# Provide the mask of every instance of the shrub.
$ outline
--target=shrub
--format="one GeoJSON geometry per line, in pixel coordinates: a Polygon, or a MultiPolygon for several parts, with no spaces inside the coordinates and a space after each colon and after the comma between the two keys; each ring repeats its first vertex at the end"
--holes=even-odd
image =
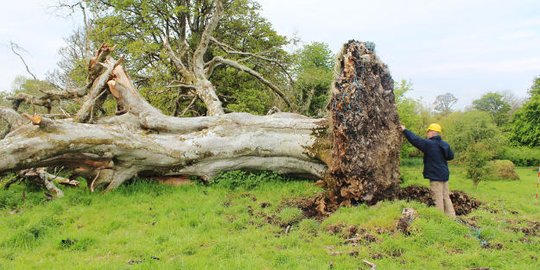
{"type": "Polygon", "coordinates": [[[456,160],[462,160],[473,145],[480,143],[484,144],[484,148],[495,155],[499,156],[502,152],[505,141],[500,130],[493,122],[490,115],[485,112],[484,111],[474,111],[460,112],[456,112],[441,120],[441,123],[443,127],[443,139],[447,140],[450,145],[456,154],[456,160]],[[465,155],[460,155],[464,153],[465,155]]]}
{"type": "Polygon", "coordinates": [[[485,143],[479,142],[481,143],[476,143],[467,148],[464,156],[466,173],[468,178],[472,179],[475,186],[481,181],[487,177],[489,172],[488,161],[492,159],[494,155],[489,145],[485,143]]]}
{"type": "Polygon", "coordinates": [[[255,172],[248,172],[236,170],[237,171],[233,171],[223,172],[212,178],[209,183],[214,184],[225,187],[229,189],[234,189],[241,188],[248,189],[253,189],[257,187],[264,182],[279,181],[286,181],[286,179],[274,172],[269,171],[255,172]]]}
{"type": "Polygon", "coordinates": [[[489,172],[489,179],[500,180],[519,180],[519,176],[517,174],[515,170],[515,166],[513,162],[509,160],[493,160],[495,161],[490,161],[487,166],[488,166],[489,172]]]}
{"type": "Polygon", "coordinates": [[[501,159],[509,160],[513,162],[516,166],[540,166],[540,148],[520,147],[506,147],[501,155],[501,159]]]}

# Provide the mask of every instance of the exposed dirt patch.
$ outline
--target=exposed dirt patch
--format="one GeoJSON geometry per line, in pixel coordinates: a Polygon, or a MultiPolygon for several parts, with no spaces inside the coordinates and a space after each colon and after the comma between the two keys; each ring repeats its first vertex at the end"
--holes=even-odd
{"type": "Polygon", "coordinates": [[[532,221],[526,221],[524,226],[515,226],[511,228],[514,232],[521,232],[527,236],[540,236],[540,222],[532,221]]]}
{"type": "MultiPolygon", "coordinates": [[[[333,235],[337,235],[344,239],[344,243],[355,246],[359,244],[365,245],[371,243],[380,241],[379,237],[378,237],[368,230],[364,228],[358,226],[341,224],[334,224],[327,226],[326,230],[329,234],[333,235]]],[[[378,228],[375,230],[377,234],[381,234],[384,230],[378,228]]]]}
{"type": "MultiPolygon", "coordinates": [[[[431,196],[430,190],[428,187],[418,186],[411,186],[400,189],[397,196],[396,195],[397,199],[406,200],[414,200],[419,201],[429,206],[434,206],[434,202],[431,196]]],[[[469,214],[472,210],[477,209],[480,205],[479,201],[471,197],[464,192],[460,191],[453,191],[450,195],[457,216],[469,214]]]]}
{"type": "MultiPolygon", "coordinates": [[[[332,213],[326,205],[327,201],[323,194],[316,195],[318,196],[307,198],[298,198],[286,200],[282,204],[286,206],[297,207],[301,209],[306,217],[322,220],[332,213]]],[[[397,199],[402,200],[413,200],[421,202],[429,206],[435,205],[431,197],[429,188],[420,186],[409,186],[398,190],[393,196],[386,198],[386,200],[393,200],[397,199]]],[[[457,216],[466,215],[478,208],[482,204],[478,200],[461,191],[453,191],[450,195],[457,216]]],[[[533,226],[534,230],[538,231],[538,228],[533,226]]],[[[337,207],[331,210],[337,210],[337,207]]]]}

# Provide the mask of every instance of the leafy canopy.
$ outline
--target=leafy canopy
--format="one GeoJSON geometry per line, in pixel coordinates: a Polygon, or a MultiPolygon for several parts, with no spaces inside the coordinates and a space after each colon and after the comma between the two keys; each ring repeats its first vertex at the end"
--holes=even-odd
{"type": "Polygon", "coordinates": [[[499,93],[491,92],[487,92],[489,93],[484,94],[481,98],[473,101],[473,107],[478,110],[484,111],[489,113],[497,126],[501,126],[507,123],[509,117],[509,113],[511,109],[511,105],[504,100],[504,96],[499,93]]]}

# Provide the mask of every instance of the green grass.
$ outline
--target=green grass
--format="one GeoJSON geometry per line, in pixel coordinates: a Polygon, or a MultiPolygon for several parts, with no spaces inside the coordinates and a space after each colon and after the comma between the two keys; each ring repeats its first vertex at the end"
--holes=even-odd
{"type": "MultiPolygon", "coordinates": [[[[540,206],[534,206],[536,172],[530,169],[518,168],[521,181],[501,181],[481,182],[477,189],[465,178],[461,168],[452,168],[451,188],[465,191],[485,203],[482,207],[464,218],[475,225],[477,229],[448,218],[434,209],[415,202],[383,202],[371,207],[363,206],[340,209],[322,222],[304,218],[299,209],[281,204],[285,199],[310,196],[321,191],[311,181],[280,181],[272,174],[264,175],[267,180],[232,174],[228,177],[242,177],[247,183],[221,181],[208,187],[196,184],[177,187],[165,186],[139,181],[108,194],[92,194],[84,189],[65,189],[66,197],[52,201],[44,201],[41,191],[25,190],[25,202],[20,202],[24,186],[16,185],[0,194],[0,269],[369,269],[362,259],[374,262],[379,269],[465,269],[477,267],[490,267],[494,269],[533,269],[540,264],[540,236],[525,235],[520,229],[527,226],[527,221],[540,221],[540,206]],[[407,236],[394,231],[394,227],[403,207],[413,207],[420,215],[413,223],[411,235],[407,236]],[[345,243],[352,227],[368,237],[355,244],[345,243]],[[482,242],[491,244],[487,249],[481,246],[482,242]],[[289,233],[284,233],[289,224],[289,233]]],[[[428,185],[421,177],[421,168],[417,166],[402,167],[404,185],[418,184],[428,185]]]]}

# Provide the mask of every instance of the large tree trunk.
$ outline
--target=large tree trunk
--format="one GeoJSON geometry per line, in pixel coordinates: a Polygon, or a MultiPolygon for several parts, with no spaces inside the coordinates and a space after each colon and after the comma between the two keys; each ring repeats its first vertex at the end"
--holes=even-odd
{"type": "Polygon", "coordinates": [[[194,118],[175,118],[164,116],[159,122],[151,120],[153,116],[143,116],[148,118],[140,119],[131,114],[111,118],[99,124],[88,124],[46,119],[42,119],[35,125],[25,125],[11,133],[0,142],[0,171],[13,170],[26,168],[59,165],[75,168],[89,176],[98,177],[95,184],[108,184],[108,190],[117,187],[124,181],[139,174],[162,175],[188,175],[211,176],[221,171],[237,169],[273,170],[283,173],[295,173],[321,177],[326,170],[326,166],[316,159],[316,153],[310,149],[315,148],[316,140],[312,134],[326,126],[324,121],[286,113],[275,114],[270,116],[256,116],[240,113],[219,116],[194,118]],[[150,125],[152,129],[142,128],[150,125]]]}
{"type": "Polygon", "coordinates": [[[244,113],[219,114],[214,116],[186,118],[168,117],[152,106],[139,94],[119,62],[111,58],[106,46],[97,56],[99,69],[90,65],[93,81],[89,86],[88,95],[75,119],[56,120],[38,116],[25,115],[32,123],[23,124],[23,117],[11,109],[1,108],[0,113],[10,124],[12,130],[0,143],[0,172],[36,167],[61,166],[72,168],[90,179],[92,189],[101,185],[110,191],[136,175],[195,175],[209,177],[221,171],[238,169],[259,170],[273,170],[280,173],[297,174],[325,179],[329,192],[324,201],[335,205],[364,201],[370,203],[383,197],[397,186],[400,140],[392,90],[392,80],[386,68],[363,43],[349,42],[345,47],[338,64],[340,73],[336,80],[330,108],[332,127],[326,119],[313,119],[293,113],[278,113],[267,116],[257,116],[244,113]],[[104,91],[116,99],[118,111],[116,116],[91,120],[99,107],[98,99],[104,91]]]}

